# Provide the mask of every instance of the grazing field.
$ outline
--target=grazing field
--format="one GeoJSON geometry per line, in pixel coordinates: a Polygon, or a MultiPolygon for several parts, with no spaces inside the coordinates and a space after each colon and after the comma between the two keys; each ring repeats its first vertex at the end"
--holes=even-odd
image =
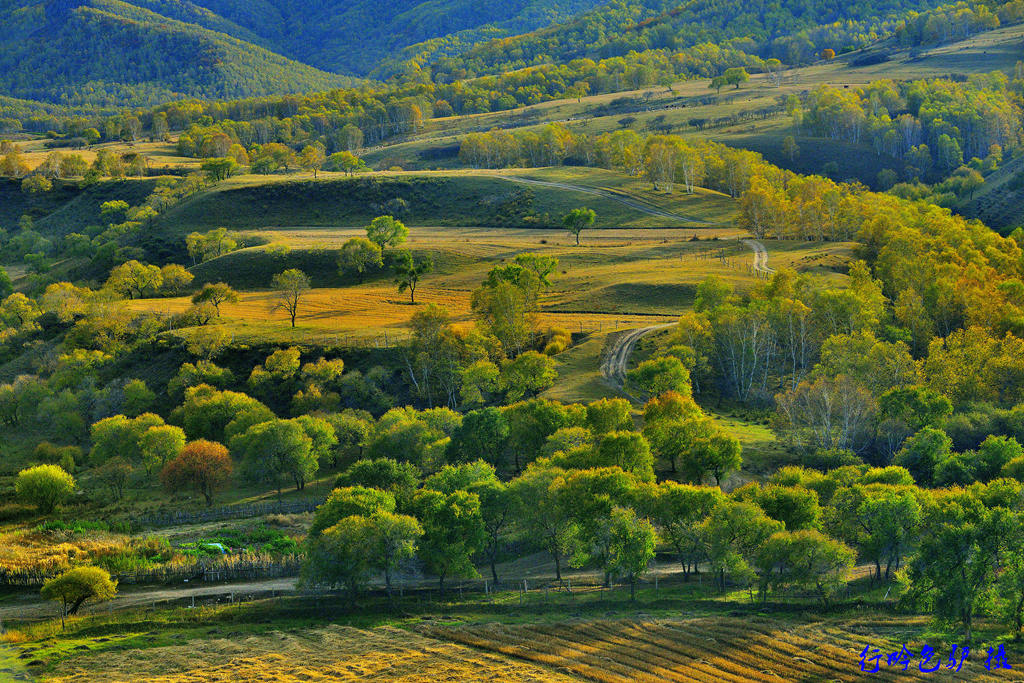
{"type": "MultiPolygon", "coordinates": [[[[408,321],[415,312],[430,303],[446,306],[457,325],[471,325],[470,297],[473,290],[491,268],[525,251],[554,255],[560,260],[559,272],[550,290],[542,296],[537,318],[541,327],[562,327],[573,333],[599,332],[669,322],[692,306],[697,284],[709,274],[721,277],[743,292],[758,281],[751,271],[752,252],[724,229],[710,232],[725,239],[692,239],[709,232],[689,230],[607,230],[584,232],[582,245],[576,248],[565,231],[492,228],[413,228],[408,245],[418,255],[430,253],[437,267],[417,287],[415,306],[397,290],[383,272],[358,285],[337,275],[337,251],[345,240],[362,232],[357,229],[286,229],[248,233],[271,242],[209,261],[193,269],[198,282],[225,281],[243,290],[238,303],[222,304],[222,318],[238,342],[272,339],[283,342],[325,339],[332,344],[406,333],[408,321]],[[274,312],[275,295],[266,289],[274,273],[293,267],[301,268],[311,276],[314,288],[302,301],[295,330],[289,327],[283,311],[274,312]]],[[[770,243],[768,247],[772,266],[816,272],[822,282],[843,277],[837,272],[849,258],[850,245],[790,242],[770,243]]],[[[133,309],[168,314],[184,312],[192,303],[186,297],[149,299],[126,302],[133,309]]]]}
{"type": "MultiPolygon", "coordinates": [[[[596,228],[686,227],[688,220],[650,215],[615,198],[598,196],[579,189],[520,184],[501,178],[496,173],[467,171],[443,173],[374,173],[349,178],[339,174],[322,174],[318,180],[301,174],[286,176],[245,176],[232,178],[200,193],[169,212],[160,222],[171,230],[182,231],[227,227],[233,229],[274,229],[290,226],[328,227],[366,224],[379,214],[393,213],[409,226],[503,226],[550,228],[560,225],[562,215],[579,206],[590,206],[597,214],[596,228]]],[[[695,208],[685,215],[694,215],[693,227],[706,227],[705,211],[720,222],[730,219],[733,202],[715,197],[706,208],[695,208]]],[[[604,173],[587,169],[581,174],[604,173]]]]}
{"type": "Polygon", "coordinates": [[[173,169],[180,169],[198,171],[202,160],[198,158],[184,157],[179,154],[176,143],[159,141],[138,141],[133,143],[115,142],[106,142],[90,146],[83,149],[76,149],[63,147],[49,148],[45,147],[46,139],[36,139],[18,144],[25,155],[25,160],[32,169],[41,164],[50,153],[54,151],[79,154],[91,165],[100,150],[123,154],[136,153],[145,156],[148,161],[148,169],[155,171],[173,169]]]}

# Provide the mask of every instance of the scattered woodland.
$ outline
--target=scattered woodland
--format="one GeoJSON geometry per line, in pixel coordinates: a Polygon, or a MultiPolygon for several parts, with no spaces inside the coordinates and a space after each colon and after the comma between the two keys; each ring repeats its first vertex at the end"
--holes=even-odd
{"type": "Polygon", "coordinates": [[[1024,647],[1024,177],[1022,140],[1024,7],[1020,2],[781,3],[756,14],[734,3],[516,2],[500,7],[353,4],[343,12],[272,2],[9,2],[0,52],[0,396],[0,669],[13,680],[244,680],[508,678],[519,680],[859,680],[866,655],[894,653],[970,645],[967,675],[986,681],[1015,674],[991,665],[998,647],[1018,669],[1024,647]],[[321,39],[346,28],[361,41],[321,39]],[[83,51],[60,53],[73,35],[83,51]]]}

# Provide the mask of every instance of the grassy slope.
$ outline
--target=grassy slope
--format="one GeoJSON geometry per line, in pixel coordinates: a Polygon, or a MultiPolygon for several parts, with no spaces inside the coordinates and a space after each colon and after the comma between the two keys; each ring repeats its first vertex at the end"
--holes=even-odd
{"type": "Polygon", "coordinates": [[[794,134],[785,115],[698,132],[687,124],[692,119],[712,119],[777,106],[780,98],[825,84],[854,88],[879,79],[907,80],[1000,70],[1010,73],[1020,58],[1019,46],[1024,33],[1024,26],[1018,24],[983,33],[966,40],[913,54],[884,43],[871,50],[889,52],[891,60],[868,66],[851,66],[851,61],[861,56],[858,52],[828,62],[786,71],[780,85],[771,84],[763,75],[756,75],[738,91],[726,89],[709,105],[701,101],[711,94],[706,78],[674,84],[671,90],[659,87],[541,103],[509,112],[495,112],[427,121],[424,131],[409,139],[375,149],[366,155],[369,162],[385,167],[396,164],[413,169],[457,166],[458,137],[470,131],[485,131],[495,127],[527,128],[545,125],[549,121],[561,121],[572,130],[594,134],[619,129],[625,117],[632,119],[629,126],[641,132],[654,130],[654,126],[668,126],[673,132],[702,137],[763,152],[772,162],[803,172],[819,170],[828,160],[839,163],[839,179],[855,178],[872,185],[882,167],[900,170],[903,165],[896,159],[878,156],[868,145],[858,146],[816,138],[801,140],[802,154],[793,161],[780,154],[783,137],[794,134]]]}

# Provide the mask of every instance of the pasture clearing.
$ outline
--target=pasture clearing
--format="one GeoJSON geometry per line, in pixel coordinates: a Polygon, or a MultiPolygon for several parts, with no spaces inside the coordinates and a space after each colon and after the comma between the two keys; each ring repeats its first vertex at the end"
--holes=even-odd
{"type": "MultiPolygon", "coordinates": [[[[417,289],[415,306],[393,286],[386,271],[375,273],[360,285],[337,274],[337,251],[345,240],[362,232],[357,229],[302,229],[250,232],[272,243],[211,260],[194,269],[198,282],[225,281],[244,291],[237,304],[222,304],[222,319],[238,341],[274,340],[292,342],[333,336],[359,338],[402,335],[413,314],[429,302],[446,307],[458,325],[470,325],[470,296],[492,267],[510,261],[518,253],[529,251],[557,256],[561,265],[551,288],[540,298],[539,327],[561,326],[574,333],[601,332],[668,322],[692,306],[697,284],[709,275],[718,275],[743,292],[759,281],[751,270],[752,252],[735,239],[694,239],[694,230],[609,230],[584,232],[582,246],[576,248],[565,231],[517,229],[414,228],[407,246],[418,256],[429,253],[435,259],[436,271],[424,277],[417,289]],[[275,293],[265,290],[274,274],[290,267],[302,268],[312,277],[314,288],[301,303],[296,329],[290,328],[283,312],[273,312],[275,293]]],[[[774,241],[768,245],[772,267],[813,268],[820,259],[833,258],[840,264],[847,256],[850,245],[774,241]]],[[[127,301],[129,308],[165,314],[181,313],[192,304],[187,297],[127,301]]],[[[821,272],[823,281],[843,276],[827,268],[821,272]]]]}

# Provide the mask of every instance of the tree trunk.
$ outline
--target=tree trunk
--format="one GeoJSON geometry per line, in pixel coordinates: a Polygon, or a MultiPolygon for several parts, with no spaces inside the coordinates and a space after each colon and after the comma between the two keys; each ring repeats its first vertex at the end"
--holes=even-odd
{"type": "Polygon", "coordinates": [[[1014,610],[1015,625],[1014,640],[1018,642],[1021,638],[1022,620],[1022,613],[1024,613],[1024,593],[1021,593],[1016,604],[1015,611],[1014,610]]]}

